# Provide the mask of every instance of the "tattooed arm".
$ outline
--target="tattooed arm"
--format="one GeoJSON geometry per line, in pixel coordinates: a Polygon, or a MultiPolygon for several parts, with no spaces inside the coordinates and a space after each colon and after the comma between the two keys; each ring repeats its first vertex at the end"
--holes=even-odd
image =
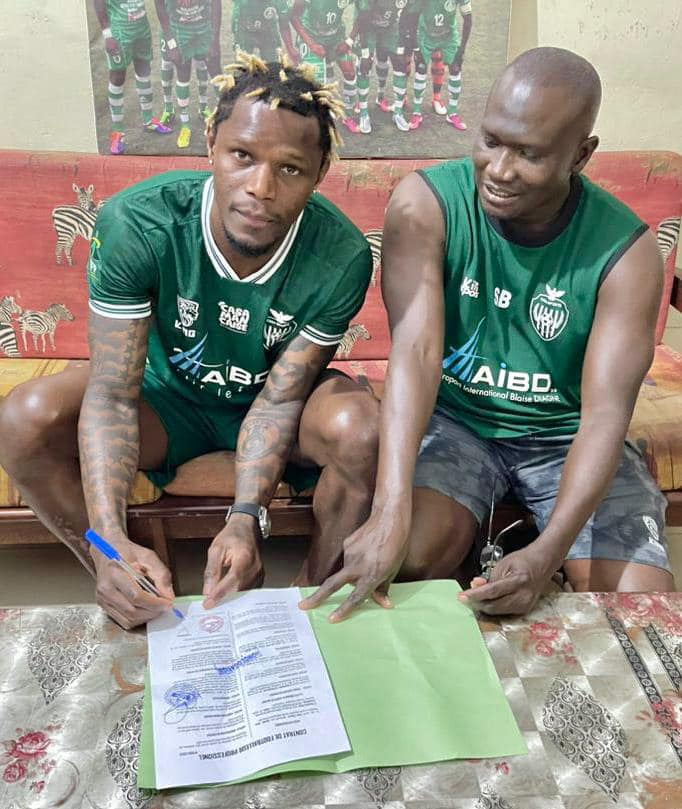
{"type": "MultiPolygon", "coordinates": [[[[295,441],[302,412],[315,380],[333,356],[337,346],[321,347],[298,335],[288,346],[273,366],[263,389],[254,401],[240,428],[236,456],[236,484],[235,501],[268,505],[276,489],[295,441]]],[[[253,517],[235,513],[210,546],[204,580],[205,607],[211,608],[228,592],[259,585],[262,581],[263,571],[257,544],[258,528],[253,517]]]]}
{"type": "Polygon", "coordinates": [[[124,572],[96,551],[92,554],[97,572],[97,601],[118,623],[127,628],[146,622],[167,608],[173,596],[169,572],[153,552],[130,541],[127,536],[126,511],[128,494],[138,467],[139,447],[138,406],[146,353],[149,319],[110,319],[91,312],[89,336],[91,360],[91,372],[82,405],[79,423],[79,449],[84,495],[91,527],[117,548],[128,562],[154,580],[166,599],[157,598],[146,593],[124,572]]]}

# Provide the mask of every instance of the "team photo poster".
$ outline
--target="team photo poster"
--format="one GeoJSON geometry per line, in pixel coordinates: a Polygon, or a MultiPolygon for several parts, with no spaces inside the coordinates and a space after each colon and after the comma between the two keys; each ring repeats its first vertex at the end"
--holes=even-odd
{"type": "Polygon", "coordinates": [[[209,79],[233,60],[237,49],[257,54],[266,61],[276,60],[281,51],[293,62],[307,62],[321,81],[336,83],[347,107],[338,128],[344,140],[341,157],[375,157],[451,158],[469,154],[492,82],[506,63],[511,0],[205,0],[87,0],[90,50],[99,151],[105,154],[205,154],[205,120],[216,105],[216,92],[209,79]]]}

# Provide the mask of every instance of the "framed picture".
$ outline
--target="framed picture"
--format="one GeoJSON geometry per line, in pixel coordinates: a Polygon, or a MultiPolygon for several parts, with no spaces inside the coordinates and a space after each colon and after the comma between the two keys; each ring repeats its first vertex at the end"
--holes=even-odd
{"type": "Polygon", "coordinates": [[[205,118],[216,105],[216,93],[209,79],[234,59],[236,49],[256,53],[267,61],[276,60],[281,49],[293,60],[312,64],[319,81],[336,82],[347,107],[339,128],[344,140],[341,157],[447,158],[469,154],[492,81],[506,63],[511,0],[211,0],[88,0],[88,21],[98,143],[101,154],[205,154],[205,118]]]}

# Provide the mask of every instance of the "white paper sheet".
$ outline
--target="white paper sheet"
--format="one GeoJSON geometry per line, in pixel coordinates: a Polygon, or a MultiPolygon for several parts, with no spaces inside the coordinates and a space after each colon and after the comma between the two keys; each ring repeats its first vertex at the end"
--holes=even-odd
{"type": "Polygon", "coordinates": [[[186,618],[181,621],[169,611],[148,624],[148,639],[157,788],[194,785],[237,779],[274,765],[297,759],[343,752],[351,749],[324,663],[306,613],[297,607],[300,596],[297,588],[251,591],[206,612],[200,602],[186,603],[186,618]]]}

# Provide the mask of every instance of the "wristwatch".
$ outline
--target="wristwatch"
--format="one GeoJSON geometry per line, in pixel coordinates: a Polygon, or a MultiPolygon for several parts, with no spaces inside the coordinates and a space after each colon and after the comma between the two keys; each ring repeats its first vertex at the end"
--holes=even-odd
{"type": "Polygon", "coordinates": [[[233,513],[244,513],[256,518],[262,538],[266,539],[270,536],[271,526],[270,518],[266,507],[251,503],[235,503],[229,507],[225,519],[226,524],[233,513]]]}

